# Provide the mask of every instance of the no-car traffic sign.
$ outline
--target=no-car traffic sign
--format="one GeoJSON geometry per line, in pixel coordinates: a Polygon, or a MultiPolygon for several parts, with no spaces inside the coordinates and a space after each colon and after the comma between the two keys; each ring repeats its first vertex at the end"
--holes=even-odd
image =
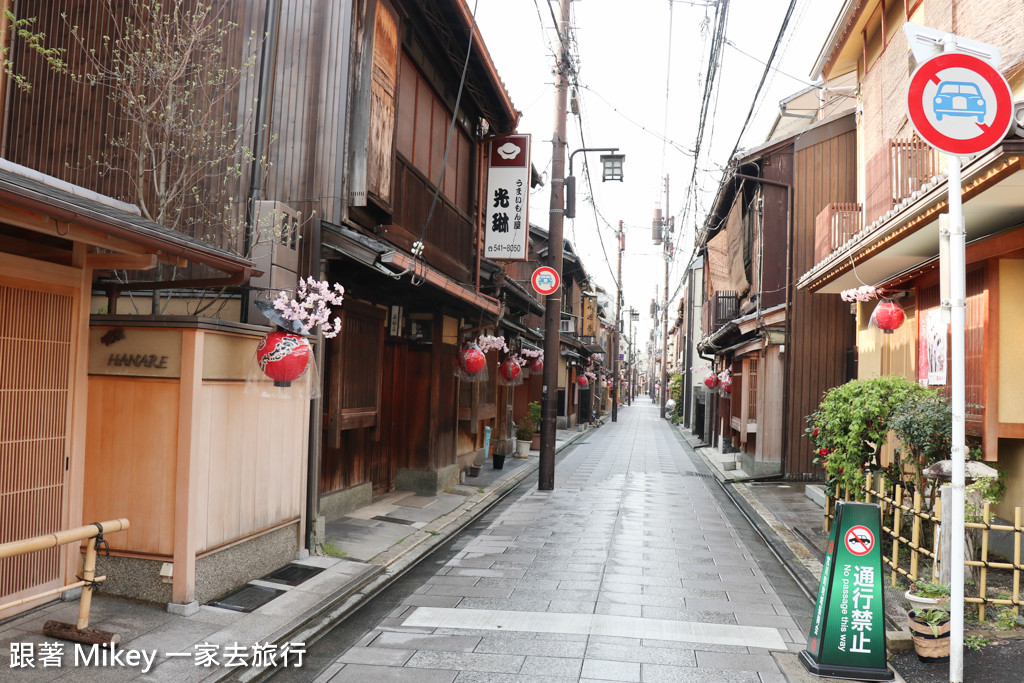
{"type": "Polygon", "coordinates": [[[534,289],[540,294],[545,296],[552,294],[557,291],[560,285],[560,279],[558,273],[551,267],[543,266],[536,269],[531,278],[531,282],[534,289]]]}
{"type": "Polygon", "coordinates": [[[907,102],[909,120],[923,140],[940,151],[961,156],[977,154],[992,148],[1005,137],[1013,120],[1012,94],[1006,81],[998,71],[982,59],[963,53],[950,52],[938,55],[922,63],[911,77],[908,89],[907,102]]]}

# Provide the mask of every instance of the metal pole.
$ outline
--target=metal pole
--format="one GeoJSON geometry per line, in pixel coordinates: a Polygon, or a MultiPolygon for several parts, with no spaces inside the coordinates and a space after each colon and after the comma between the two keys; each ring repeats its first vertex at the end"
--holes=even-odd
{"type": "Polygon", "coordinates": [[[671,231],[669,227],[672,221],[669,217],[669,178],[666,174],[665,181],[665,222],[666,228],[663,232],[663,257],[665,262],[664,281],[664,306],[662,312],[662,348],[661,371],[660,416],[663,420],[666,416],[666,403],[668,391],[667,355],[669,288],[669,274],[671,231]]]}
{"type": "Polygon", "coordinates": [[[618,255],[616,285],[616,310],[614,336],[613,379],[611,419],[613,423],[617,421],[619,389],[619,360],[621,317],[622,291],[622,258],[624,247],[623,221],[620,219],[618,234],[618,255]]]}
{"type": "MultiPolygon", "coordinates": [[[[568,54],[568,40],[570,0],[560,0],[559,52],[556,63],[556,94],[549,218],[548,266],[552,268],[562,277],[564,211],[567,96],[569,63],[568,54]]],[[[545,326],[541,432],[541,443],[538,472],[538,490],[554,490],[558,368],[560,356],[561,287],[545,299],[545,326]]]]}
{"type": "Polygon", "coordinates": [[[633,381],[635,361],[634,356],[633,321],[634,308],[631,306],[629,310],[629,333],[627,338],[629,343],[629,355],[628,376],[629,388],[627,392],[627,405],[631,405],[631,401],[635,386],[633,381]]]}
{"type": "Polygon", "coordinates": [[[950,239],[951,376],[952,443],[951,453],[952,465],[952,506],[951,515],[952,537],[950,547],[951,581],[950,682],[963,683],[964,604],[965,502],[965,340],[966,310],[966,270],[965,233],[962,210],[961,183],[961,158],[947,154],[950,239]]]}

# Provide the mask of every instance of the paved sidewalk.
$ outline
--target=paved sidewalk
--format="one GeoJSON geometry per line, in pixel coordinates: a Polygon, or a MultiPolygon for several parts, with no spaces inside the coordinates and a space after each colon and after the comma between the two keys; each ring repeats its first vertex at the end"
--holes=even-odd
{"type": "MultiPolygon", "coordinates": [[[[494,470],[489,460],[478,475],[438,496],[420,496],[401,491],[386,495],[328,526],[328,541],[343,557],[307,557],[293,563],[324,569],[320,574],[294,587],[257,580],[249,584],[283,590],[283,594],[249,614],[206,605],[192,616],[172,615],[160,606],[134,603],[97,593],[93,598],[90,627],[121,634],[120,652],[143,651],[153,659],[128,666],[122,659],[114,666],[82,665],[90,647],[64,642],[58,656],[45,657],[55,639],[42,635],[44,621],[76,622],[79,601],[55,602],[0,622],[0,681],[40,683],[51,681],[171,681],[178,683],[254,677],[262,669],[226,666],[230,647],[251,648],[254,643],[284,644],[309,642],[343,616],[361,605],[375,590],[488,509],[497,499],[538,470],[537,450],[527,460],[507,456],[503,470],[494,470]],[[196,666],[195,655],[207,645],[219,653],[217,666],[196,666]],[[12,646],[25,652],[30,643],[34,665],[12,668],[12,646]]],[[[591,432],[574,429],[557,431],[556,450],[560,451],[591,432]]],[[[98,662],[98,652],[90,662],[98,662]]]]}
{"type": "Polygon", "coordinates": [[[795,583],[672,426],[658,417],[658,406],[640,399],[558,462],[555,491],[542,492],[533,487],[505,509],[498,518],[421,587],[316,679],[318,683],[393,681],[456,683],[531,681],[689,681],[743,683],[781,683],[788,680],[783,671],[803,646],[812,606],[795,583]]]}

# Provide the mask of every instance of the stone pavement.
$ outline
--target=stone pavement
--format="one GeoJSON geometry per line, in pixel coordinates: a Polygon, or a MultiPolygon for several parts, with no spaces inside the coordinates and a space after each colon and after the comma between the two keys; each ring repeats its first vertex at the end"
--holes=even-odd
{"type": "Polygon", "coordinates": [[[718,484],[711,473],[670,424],[659,418],[657,406],[641,399],[570,452],[557,465],[555,491],[528,490],[421,587],[318,677],[317,683],[389,681],[434,682],[676,681],[782,683],[804,642],[812,604],[718,484]]]}
{"type": "MultiPolygon", "coordinates": [[[[282,590],[283,594],[249,614],[206,605],[190,616],[168,613],[162,606],[138,604],[96,593],[93,599],[89,626],[121,635],[120,652],[143,651],[153,659],[133,665],[82,666],[90,646],[79,654],[74,643],[63,643],[58,651],[43,644],[56,642],[42,634],[44,621],[76,622],[79,601],[57,601],[0,622],[0,681],[39,683],[51,681],[215,681],[228,678],[246,680],[264,672],[260,668],[240,666],[227,650],[259,643],[285,644],[308,642],[366,601],[373,593],[436,546],[487,510],[495,501],[537,470],[537,451],[527,460],[506,457],[504,469],[495,471],[489,461],[478,476],[438,496],[419,496],[399,492],[380,497],[370,505],[328,526],[328,540],[338,556],[305,557],[293,563],[324,569],[316,576],[294,587],[258,580],[249,584],[282,590]],[[207,645],[218,652],[218,665],[197,666],[195,656],[207,645]],[[33,652],[32,666],[12,667],[13,647],[22,653],[33,652]]],[[[573,428],[556,432],[556,451],[560,451],[592,432],[573,428]]]]}

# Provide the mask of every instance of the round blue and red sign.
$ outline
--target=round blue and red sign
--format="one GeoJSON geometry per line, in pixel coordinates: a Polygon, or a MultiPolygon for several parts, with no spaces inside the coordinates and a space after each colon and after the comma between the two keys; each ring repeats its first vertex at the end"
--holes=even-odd
{"type": "Polygon", "coordinates": [[[907,99],[908,115],[912,124],[923,140],[936,149],[951,154],[965,156],[984,152],[998,144],[1006,135],[1013,121],[1013,104],[1011,91],[1004,77],[988,63],[977,57],[961,53],[943,53],[922,63],[910,78],[907,99]]]}

